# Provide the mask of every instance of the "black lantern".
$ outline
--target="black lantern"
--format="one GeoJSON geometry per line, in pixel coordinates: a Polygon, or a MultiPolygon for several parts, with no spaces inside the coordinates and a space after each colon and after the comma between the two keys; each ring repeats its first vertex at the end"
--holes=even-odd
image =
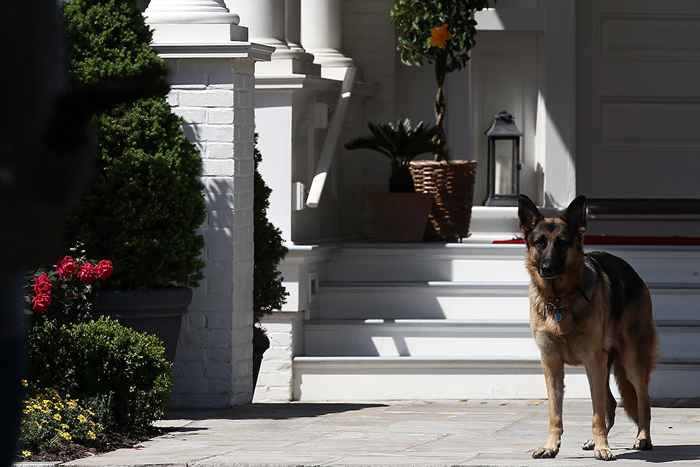
{"type": "Polygon", "coordinates": [[[520,192],[520,172],[521,168],[520,157],[520,139],[522,134],[515,124],[513,116],[504,110],[496,114],[490,127],[485,133],[488,139],[488,194],[485,202],[485,206],[517,206],[520,192]]]}

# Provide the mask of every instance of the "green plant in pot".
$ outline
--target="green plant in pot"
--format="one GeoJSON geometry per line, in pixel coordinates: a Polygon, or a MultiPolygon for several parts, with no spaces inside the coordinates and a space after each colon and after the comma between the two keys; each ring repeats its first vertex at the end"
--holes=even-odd
{"type": "Polygon", "coordinates": [[[374,240],[389,241],[419,241],[423,238],[433,197],[423,193],[416,193],[408,165],[418,156],[435,151],[437,128],[420,122],[414,126],[409,119],[394,123],[368,123],[370,135],[352,140],[344,146],[349,150],[366,149],[378,152],[390,160],[391,174],[389,182],[389,193],[369,193],[368,198],[372,230],[371,236],[374,240]]]}
{"type": "Polygon", "coordinates": [[[426,62],[434,66],[437,85],[434,107],[436,120],[435,151],[434,161],[413,161],[410,165],[411,174],[417,191],[433,194],[435,201],[430,217],[430,225],[433,231],[433,236],[448,240],[458,240],[468,235],[476,170],[476,161],[450,161],[444,124],[447,113],[447,104],[444,87],[448,74],[464,68],[470,59],[470,50],[475,46],[476,28],[475,13],[489,6],[489,0],[396,0],[391,12],[398,39],[397,47],[403,63],[412,66],[421,66],[426,62]]]}
{"type": "Polygon", "coordinates": [[[197,231],[205,219],[206,210],[200,181],[202,162],[197,150],[182,134],[182,120],[172,113],[165,97],[169,89],[166,80],[166,66],[150,46],[152,35],[135,3],[118,0],[72,0],[64,5],[66,27],[70,41],[70,70],[73,81],[96,85],[108,81],[118,86],[121,81],[142,85],[145,97],[134,102],[121,105],[96,117],[98,140],[97,174],[91,188],[82,198],[80,204],[68,224],[68,237],[81,242],[89,255],[113,259],[114,269],[108,290],[99,291],[95,311],[110,315],[139,330],[157,334],[165,341],[168,359],[174,359],[181,318],[192,299],[192,288],[198,286],[204,264],[201,258],[204,243],[197,231]]]}

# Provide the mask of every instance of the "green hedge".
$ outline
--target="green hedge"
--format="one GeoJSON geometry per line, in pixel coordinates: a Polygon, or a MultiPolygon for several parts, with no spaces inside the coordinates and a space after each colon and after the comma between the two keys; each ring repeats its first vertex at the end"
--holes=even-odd
{"type": "Polygon", "coordinates": [[[164,97],[168,90],[165,64],[150,46],[151,33],[134,1],[118,0],[71,0],[64,8],[70,44],[72,78],[78,85],[119,90],[134,88],[127,95],[150,96],[103,113],[97,118],[98,142],[98,173],[91,190],[83,196],[80,205],[68,223],[68,238],[82,242],[89,256],[110,258],[115,264],[114,274],[110,281],[110,288],[198,286],[204,263],[200,259],[204,243],[197,231],[205,219],[206,211],[201,182],[202,165],[199,151],[183,136],[181,119],[173,114],[164,97]]]}
{"type": "Polygon", "coordinates": [[[108,318],[71,325],[61,325],[49,320],[41,320],[31,329],[27,340],[28,362],[28,378],[32,385],[42,388],[51,388],[81,400],[108,400],[112,419],[108,421],[110,430],[128,433],[139,433],[148,429],[153,422],[164,416],[172,385],[171,364],[167,361],[163,344],[157,337],[140,333],[108,318]]]}

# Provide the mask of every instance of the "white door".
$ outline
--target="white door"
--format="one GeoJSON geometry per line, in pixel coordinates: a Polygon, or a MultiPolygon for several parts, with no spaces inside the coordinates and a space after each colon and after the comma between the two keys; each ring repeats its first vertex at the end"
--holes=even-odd
{"type": "Polygon", "coordinates": [[[658,198],[687,198],[700,196],[700,0],[578,0],[577,5],[577,191],[591,197],[658,198]]]}

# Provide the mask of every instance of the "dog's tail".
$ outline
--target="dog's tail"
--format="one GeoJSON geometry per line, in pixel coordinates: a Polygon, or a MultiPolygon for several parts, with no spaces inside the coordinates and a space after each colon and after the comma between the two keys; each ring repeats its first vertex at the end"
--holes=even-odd
{"type": "Polygon", "coordinates": [[[629,379],[626,371],[622,363],[619,359],[614,359],[612,364],[617,385],[621,395],[624,409],[628,416],[636,423],[638,419],[638,412],[637,395],[633,385],[629,379]]]}

